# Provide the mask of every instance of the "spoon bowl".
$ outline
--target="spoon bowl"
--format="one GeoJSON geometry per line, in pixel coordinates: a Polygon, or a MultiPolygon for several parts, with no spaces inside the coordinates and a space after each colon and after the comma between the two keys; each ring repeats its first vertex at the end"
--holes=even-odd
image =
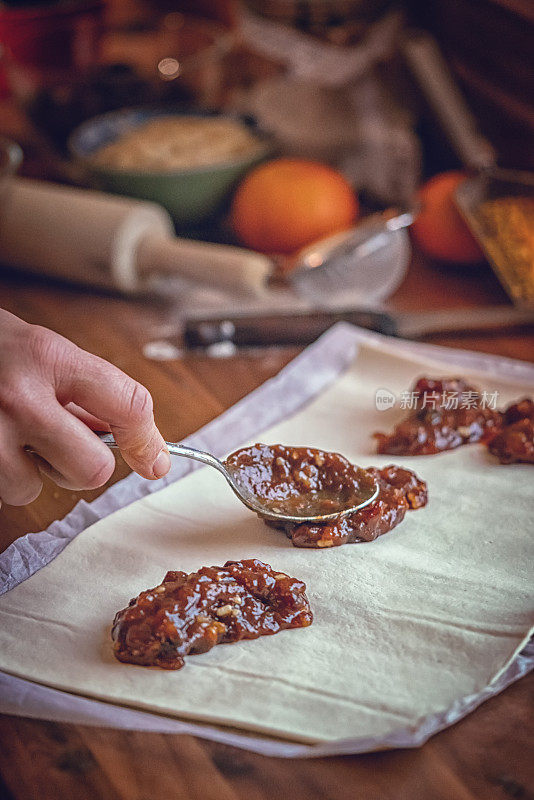
{"type": "MultiPolygon", "coordinates": [[[[239,469],[231,469],[222,461],[213,455],[182,444],[165,442],[169,454],[188,458],[210,466],[218,470],[225,478],[233,492],[244,505],[263,519],[279,523],[293,523],[300,524],[305,522],[322,523],[358,511],[375,500],[379,491],[378,485],[371,481],[366,485],[362,485],[356,503],[352,502],[349,507],[343,507],[343,498],[321,496],[320,501],[323,508],[326,500],[332,510],[325,513],[317,513],[317,498],[312,494],[308,504],[302,500],[296,503],[294,497],[287,499],[291,502],[285,508],[284,499],[278,500],[275,508],[265,503],[239,479],[239,469]]],[[[99,433],[98,435],[102,442],[111,448],[119,447],[111,433],[99,433]]]]}

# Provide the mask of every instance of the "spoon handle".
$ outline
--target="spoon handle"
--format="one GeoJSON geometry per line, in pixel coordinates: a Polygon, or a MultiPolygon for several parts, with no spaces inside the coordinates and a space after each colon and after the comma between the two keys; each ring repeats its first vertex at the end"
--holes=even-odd
{"type": "MultiPolygon", "coordinates": [[[[184,445],[176,443],[165,442],[170,455],[182,456],[202,463],[211,466],[215,468],[226,476],[226,471],[222,463],[214,456],[206,452],[184,445]]],[[[112,449],[118,448],[116,441],[111,433],[98,432],[97,434],[102,442],[112,449]]]]}

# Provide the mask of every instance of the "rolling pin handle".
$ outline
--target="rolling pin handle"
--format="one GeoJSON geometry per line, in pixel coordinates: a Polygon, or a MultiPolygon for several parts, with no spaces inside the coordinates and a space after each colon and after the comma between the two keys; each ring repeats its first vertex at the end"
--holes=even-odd
{"type": "Polygon", "coordinates": [[[163,236],[158,233],[146,235],[139,245],[137,255],[137,271],[141,279],[156,274],[175,275],[219,289],[260,297],[266,292],[268,279],[273,271],[273,262],[266,256],[241,248],[163,236]]]}

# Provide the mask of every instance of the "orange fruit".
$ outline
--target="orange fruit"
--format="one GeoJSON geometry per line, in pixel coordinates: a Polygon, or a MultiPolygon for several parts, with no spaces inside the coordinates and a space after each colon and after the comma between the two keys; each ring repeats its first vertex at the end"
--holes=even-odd
{"type": "Polygon", "coordinates": [[[238,188],[233,200],[231,211],[231,223],[240,240],[250,248],[269,253],[290,254],[317,240],[350,227],[358,217],[358,201],[350,185],[340,173],[328,166],[321,163],[300,159],[280,158],[259,166],[248,173],[238,188]]]}
{"type": "Polygon", "coordinates": [[[450,171],[433,176],[419,191],[419,199],[422,205],[421,211],[412,225],[412,235],[419,248],[427,255],[434,259],[462,264],[476,264],[484,259],[483,253],[457,209],[454,200],[455,189],[467,176],[461,171],[450,171]]]}

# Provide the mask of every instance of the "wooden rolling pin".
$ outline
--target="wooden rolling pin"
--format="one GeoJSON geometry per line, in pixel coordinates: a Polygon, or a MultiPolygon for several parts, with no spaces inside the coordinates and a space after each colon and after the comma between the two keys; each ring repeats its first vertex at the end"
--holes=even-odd
{"type": "Polygon", "coordinates": [[[86,190],[66,187],[24,179],[15,179],[0,214],[0,263],[6,266],[60,279],[131,293],[142,292],[150,275],[173,274],[216,288],[221,288],[258,297],[266,291],[266,283],[273,266],[269,258],[240,248],[199,242],[175,237],[170,216],[157,204],[86,190]]]}

